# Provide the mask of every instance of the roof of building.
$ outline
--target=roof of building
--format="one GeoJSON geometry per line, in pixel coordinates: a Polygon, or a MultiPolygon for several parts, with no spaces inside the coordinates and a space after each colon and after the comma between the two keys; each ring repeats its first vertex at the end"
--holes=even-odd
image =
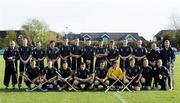
{"type": "Polygon", "coordinates": [[[139,34],[138,33],[124,32],[125,33],[121,32],[119,33],[107,32],[85,32],[87,33],[73,34],[69,34],[67,35],[70,40],[72,40],[77,37],[80,39],[84,39],[82,38],[87,37],[93,40],[97,40],[101,38],[106,37],[111,40],[111,39],[114,40],[121,40],[125,39],[129,36],[130,36],[136,40],[139,40],[140,38],[139,34]]]}

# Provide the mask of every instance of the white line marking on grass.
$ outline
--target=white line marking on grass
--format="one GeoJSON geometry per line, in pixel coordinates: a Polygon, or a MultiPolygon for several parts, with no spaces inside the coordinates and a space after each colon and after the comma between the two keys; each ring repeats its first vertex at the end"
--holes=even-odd
{"type": "Polygon", "coordinates": [[[123,103],[127,103],[127,101],[121,96],[117,93],[113,93],[118,99],[119,100],[123,103]]]}

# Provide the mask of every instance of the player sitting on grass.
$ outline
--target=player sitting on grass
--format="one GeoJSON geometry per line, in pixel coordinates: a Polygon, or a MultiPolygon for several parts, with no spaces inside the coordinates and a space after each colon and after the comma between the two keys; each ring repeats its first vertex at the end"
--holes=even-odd
{"type": "Polygon", "coordinates": [[[26,71],[24,75],[25,75],[24,81],[26,85],[28,88],[27,87],[26,91],[30,91],[31,89],[31,84],[34,84],[35,86],[39,85],[41,81],[40,78],[41,74],[40,76],[40,68],[36,66],[36,60],[32,59],[30,62],[30,66],[26,69],[26,71]]]}
{"type": "MultiPolygon", "coordinates": [[[[110,81],[110,85],[111,85],[117,80],[122,80],[123,78],[123,73],[120,67],[119,68],[117,62],[113,62],[111,67],[109,68],[107,76],[109,81],[110,81]]],[[[117,91],[119,91],[120,87],[121,85],[122,87],[122,85],[119,81],[114,84],[114,85],[117,91]]]]}
{"type": "Polygon", "coordinates": [[[143,66],[141,67],[142,71],[141,83],[143,88],[147,90],[151,90],[151,86],[152,80],[153,71],[152,66],[151,68],[148,64],[148,62],[149,64],[148,59],[144,58],[146,59],[143,59],[143,66]]]}
{"type": "Polygon", "coordinates": [[[140,67],[135,65],[135,59],[134,58],[130,58],[130,67],[126,69],[126,74],[125,78],[126,78],[124,81],[125,85],[126,84],[130,83],[129,87],[134,90],[139,91],[140,89],[140,85],[141,71],[140,67]]]}
{"type": "Polygon", "coordinates": [[[65,60],[62,65],[62,67],[59,72],[60,76],[58,78],[59,91],[62,91],[64,88],[68,88],[69,86],[67,83],[67,82],[71,84],[72,85],[73,84],[73,80],[72,75],[73,74],[71,69],[72,68],[68,67],[68,64],[65,60]]]}
{"type": "Polygon", "coordinates": [[[81,84],[85,84],[84,90],[85,88],[85,90],[89,88],[87,87],[90,87],[92,85],[93,81],[92,76],[91,77],[90,73],[88,69],[86,69],[86,67],[85,63],[81,63],[80,66],[80,70],[79,68],[75,74],[74,80],[75,78],[73,85],[79,87],[80,90],[81,88],[81,84]]]}
{"type": "Polygon", "coordinates": [[[45,81],[46,81],[48,82],[46,83],[41,87],[45,90],[52,89],[56,87],[57,83],[55,79],[57,79],[56,77],[54,80],[48,81],[46,80],[48,80],[56,76],[57,76],[56,71],[57,70],[53,65],[53,63],[50,59],[48,62],[48,66],[44,68],[43,73],[45,81]]]}
{"type": "Polygon", "coordinates": [[[103,85],[103,86],[105,89],[108,85],[109,87],[109,81],[107,77],[107,69],[105,67],[105,62],[102,61],[100,64],[100,65],[96,70],[96,74],[94,84],[95,88],[98,88],[99,85],[103,85]]]}
{"type": "Polygon", "coordinates": [[[163,60],[159,59],[157,61],[157,66],[155,72],[155,81],[157,81],[155,85],[155,86],[157,89],[159,84],[161,86],[161,90],[167,90],[167,79],[169,75],[168,69],[164,66],[162,66],[162,61],[163,60]]]}

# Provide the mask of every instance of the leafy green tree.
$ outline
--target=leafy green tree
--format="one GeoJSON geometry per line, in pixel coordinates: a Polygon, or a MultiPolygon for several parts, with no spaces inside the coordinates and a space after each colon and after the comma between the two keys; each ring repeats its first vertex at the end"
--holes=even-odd
{"type": "Polygon", "coordinates": [[[30,43],[33,43],[38,40],[44,43],[45,43],[47,42],[46,37],[47,33],[49,30],[49,28],[47,24],[42,21],[32,18],[34,19],[29,19],[26,23],[22,25],[22,28],[26,37],[27,37],[30,43]]]}
{"type": "Polygon", "coordinates": [[[8,43],[8,38],[0,38],[1,43],[0,44],[0,49],[8,47],[9,41],[8,43]]]}
{"type": "Polygon", "coordinates": [[[7,31],[7,35],[8,41],[13,41],[11,40],[16,41],[17,41],[17,33],[15,31],[11,30],[9,31],[7,31]]]}

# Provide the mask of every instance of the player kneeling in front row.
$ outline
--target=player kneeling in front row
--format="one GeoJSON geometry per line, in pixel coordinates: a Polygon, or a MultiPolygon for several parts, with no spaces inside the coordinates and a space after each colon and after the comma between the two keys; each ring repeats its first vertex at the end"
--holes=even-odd
{"type": "Polygon", "coordinates": [[[43,81],[47,83],[43,84],[42,89],[48,91],[46,90],[52,89],[58,87],[56,86],[57,84],[57,80],[56,82],[57,78],[57,74],[56,73],[57,69],[53,66],[53,63],[50,59],[48,62],[48,66],[44,68],[42,72],[43,72],[43,77],[44,75],[43,79],[46,81],[43,81]],[[50,79],[53,78],[55,79],[50,79]]]}
{"type": "Polygon", "coordinates": [[[109,68],[107,76],[109,81],[110,81],[110,85],[116,86],[115,87],[115,88],[118,92],[120,88],[120,86],[122,86],[123,73],[120,67],[119,68],[117,62],[113,62],[112,66],[109,68]],[[113,84],[114,82],[114,85],[113,84]]]}
{"type": "Polygon", "coordinates": [[[28,88],[27,87],[26,91],[31,91],[31,84],[34,84],[35,86],[35,87],[39,85],[41,81],[40,68],[36,66],[36,62],[33,58],[30,62],[30,66],[26,69],[26,71],[24,75],[25,76],[24,81],[26,85],[28,88]]]}
{"type": "Polygon", "coordinates": [[[156,84],[155,82],[155,86],[157,89],[159,84],[161,86],[161,90],[167,90],[168,89],[167,86],[167,81],[169,74],[169,73],[168,69],[164,66],[162,66],[162,61],[163,60],[159,59],[157,61],[157,66],[155,70],[155,78],[156,84]]]}
{"type": "Polygon", "coordinates": [[[148,65],[149,61],[148,63],[148,59],[144,58],[146,59],[143,59],[143,66],[141,67],[142,71],[142,75],[141,80],[142,88],[146,90],[151,90],[151,86],[152,80],[153,71],[152,67],[148,65]]]}
{"type": "Polygon", "coordinates": [[[73,80],[72,75],[73,74],[71,69],[72,68],[68,67],[68,65],[67,61],[64,61],[62,65],[62,67],[59,72],[58,75],[58,79],[59,91],[62,91],[64,89],[68,89],[68,86],[70,90],[71,87],[69,86],[73,84],[73,80]]]}
{"type": "Polygon", "coordinates": [[[128,85],[129,88],[136,91],[140,91],[140,84],[141,72],[142,72],[140,68],[140,67],[135,65],[135,59],[134,58],[130,58],[130,67],[126,69],[126,75],[124,81],[125,84],[128,85]]]}
{"type": "Polygon", "coordinates": [[[73,85],[79,87],[80,90],[81,88],[81,84],[85,84],[85,88],[84,86],[85,91],[87,89],[89,89],[87,88],[91,86],[93,82],[92,75],[90,75],[90,73],[88,69],[86,67],[85,63],[81,63],[80,66],[80,70],[79,68],[75,74],[74,80],[75,78],[73,85]]]}
{"type": "Polygon", "coordinates": [[[103,62],[101,62],[100,65],[96,70],[96,74],[94,83],[94,87],[97,88],[98,88],[99,85],[102,85],[105,89],[108,85],[109,87],[109,81],[107,77],[107,69],[105,67],[105,63],[103,62]]]}

